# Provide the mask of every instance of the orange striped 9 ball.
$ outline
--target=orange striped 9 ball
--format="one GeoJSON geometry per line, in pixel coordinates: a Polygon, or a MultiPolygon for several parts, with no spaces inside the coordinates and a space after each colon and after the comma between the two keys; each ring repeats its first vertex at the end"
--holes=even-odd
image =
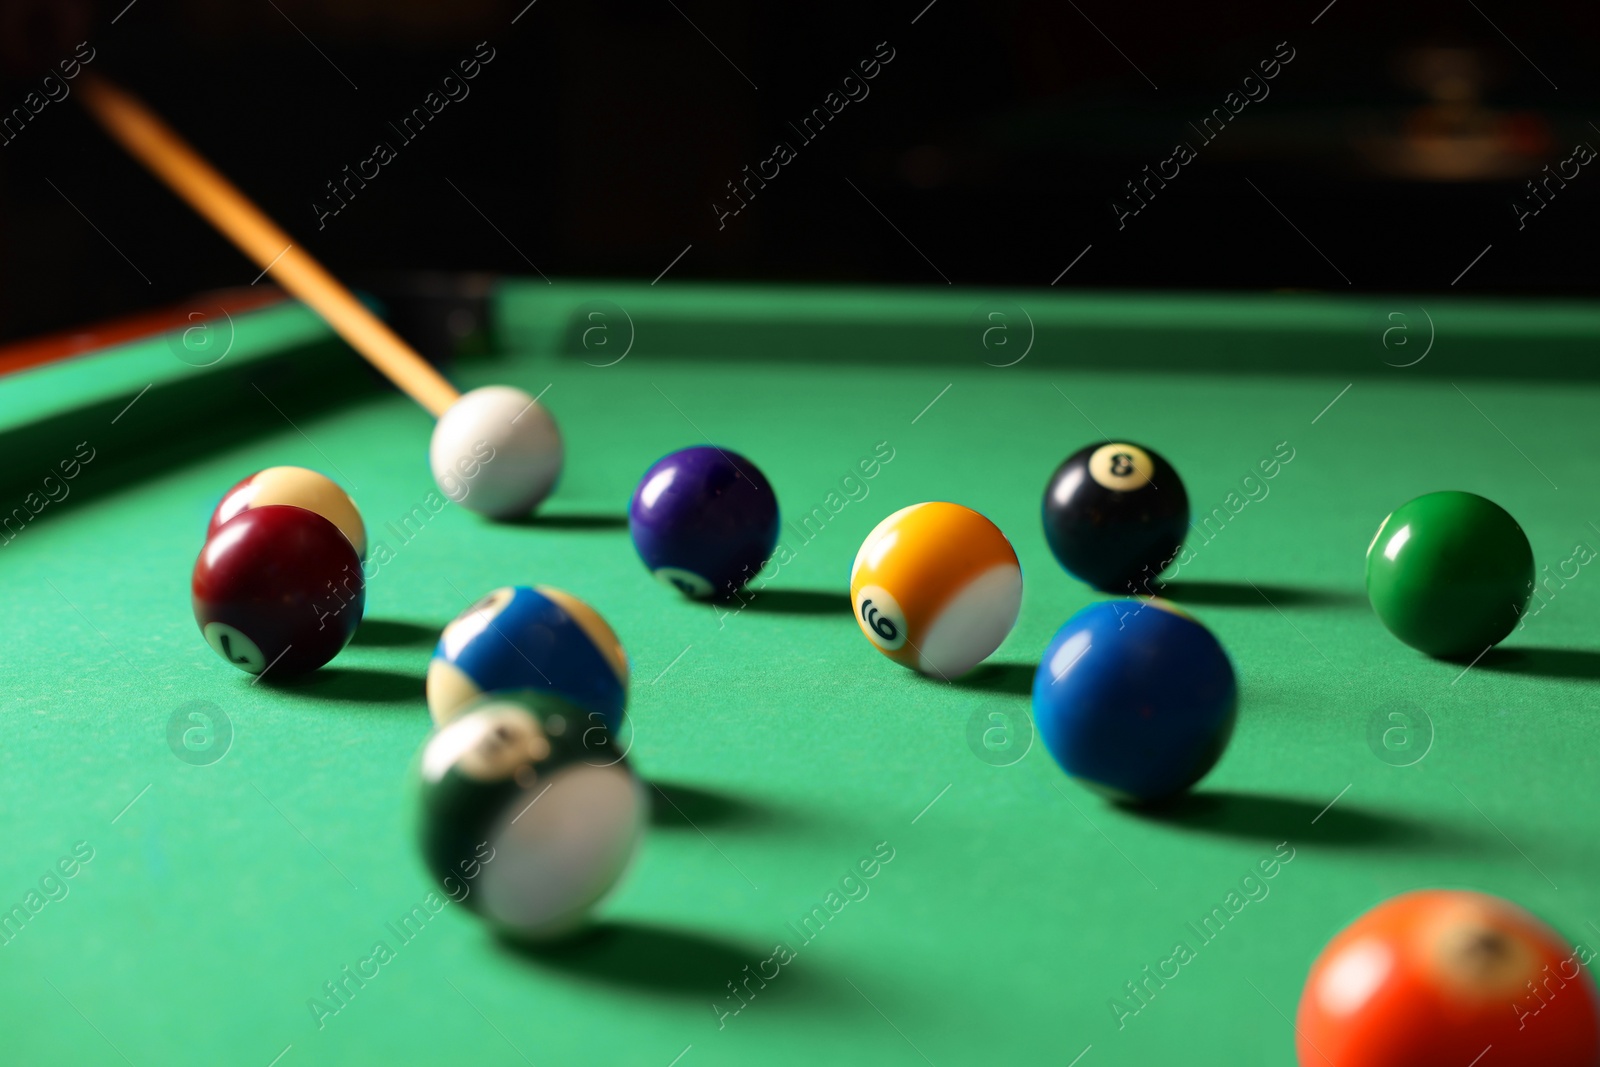
{"type": "Polygon", "coordinates": [[[880,652],[903,665],[935,678],[949,679],[966,673],[995,651],[1013,627],[1019,611],[1022,588],[1020,565],[1010,543],[995,525],[978,512],[951,502],[928,502],[900,509],[882,521],[866,538],[856,556],[851,573],[851,596],[857,622],[865,636],[880,652]]]}

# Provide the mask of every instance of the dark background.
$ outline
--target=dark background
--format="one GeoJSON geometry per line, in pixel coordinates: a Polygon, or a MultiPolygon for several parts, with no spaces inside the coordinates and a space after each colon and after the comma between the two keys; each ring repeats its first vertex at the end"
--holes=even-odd
{"type": "MultiPolygon", "coordinates": [[[[81,39],[96,51],[90,65],[145,98],[336,273],[366,285],[412,269],[654,279],[683,252],[666,277],[874,283],[1040,286],[1445,291],[1513,294],[1585,294],[1595,287],[1600,160],[1582,169],[1521,231],[1512,207],[1526,182],[1585,142],[1600,146],[1596,66],[1600,5],[1469,0],[1392,5],[1363,0],[1191,5],[1039,0],[762,4],[712,0],[450,0],[113,0],[109,3],[0,1],[0,114],[10,112],[81,39]],[[495,50],[465,99],[446,106],[411,144],[390,129],[483,41],[495,50]],[[1295,57],[1210,145],[1190,129],[1282,43],[1295,57]],[[811,144],[790,129],[882,43],[895,57],[811,144]],[[381,138],[398,154],[320,231],[313,203],[381,138]],[[1111,203],[1185,139],[1199,154],[1120,230],[1111,203]],[[798,156],[720,228],[712,205],[781,138],[798,156]]],[[[44,107],[0,153],[0,337],[17,337],[176,301],[200,290],[248,283],[258,271],[114,146],[70,98],[44,107]]]]}

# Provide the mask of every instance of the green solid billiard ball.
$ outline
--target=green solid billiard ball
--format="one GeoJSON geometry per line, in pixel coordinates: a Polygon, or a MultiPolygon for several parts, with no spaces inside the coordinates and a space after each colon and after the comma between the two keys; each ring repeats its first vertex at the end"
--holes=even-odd
{"type": "Polygon", "coordinates": [[[1535,572],[1530,542],[1516,521],[1501,507],[1478,495],[1456,491],[1435,492],[1411,500],[1385,518],[1367,551],[1366,578],[1369,600],[1383,624],[1404,643],[1435,657],[1476,657],[1506,637],[1515,628],[1529,601],[1535,572]]]}

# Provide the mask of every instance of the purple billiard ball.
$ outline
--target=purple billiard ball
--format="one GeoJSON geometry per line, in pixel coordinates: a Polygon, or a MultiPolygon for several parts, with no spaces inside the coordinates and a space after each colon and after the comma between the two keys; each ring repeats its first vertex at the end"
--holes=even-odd
{"type": "Polygon", "coordinates": [[[630,506],[630,531],[635,546],[646,567],[660,580],[696,599],[731,596],[762,568],[776,547],[780,520],[776,497],[767,479],[750,460],[729,450],[711,446],[695,446],[671,453],[652,465],[638,484],[630,506]]]}

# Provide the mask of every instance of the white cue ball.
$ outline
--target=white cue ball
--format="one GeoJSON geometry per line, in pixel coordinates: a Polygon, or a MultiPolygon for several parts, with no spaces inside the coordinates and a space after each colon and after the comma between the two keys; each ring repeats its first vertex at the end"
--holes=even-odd
{"type": "Polygon", "coordinates": [[[436,483],[449,499],[475,512],[492,518],[509,519],[527,515],[552,492],[560,476],[564,449],[558,428],[549,411],[524,390],[497,384],[466,392],[438,419],[430,442],[430,462],[436,483]]]}

